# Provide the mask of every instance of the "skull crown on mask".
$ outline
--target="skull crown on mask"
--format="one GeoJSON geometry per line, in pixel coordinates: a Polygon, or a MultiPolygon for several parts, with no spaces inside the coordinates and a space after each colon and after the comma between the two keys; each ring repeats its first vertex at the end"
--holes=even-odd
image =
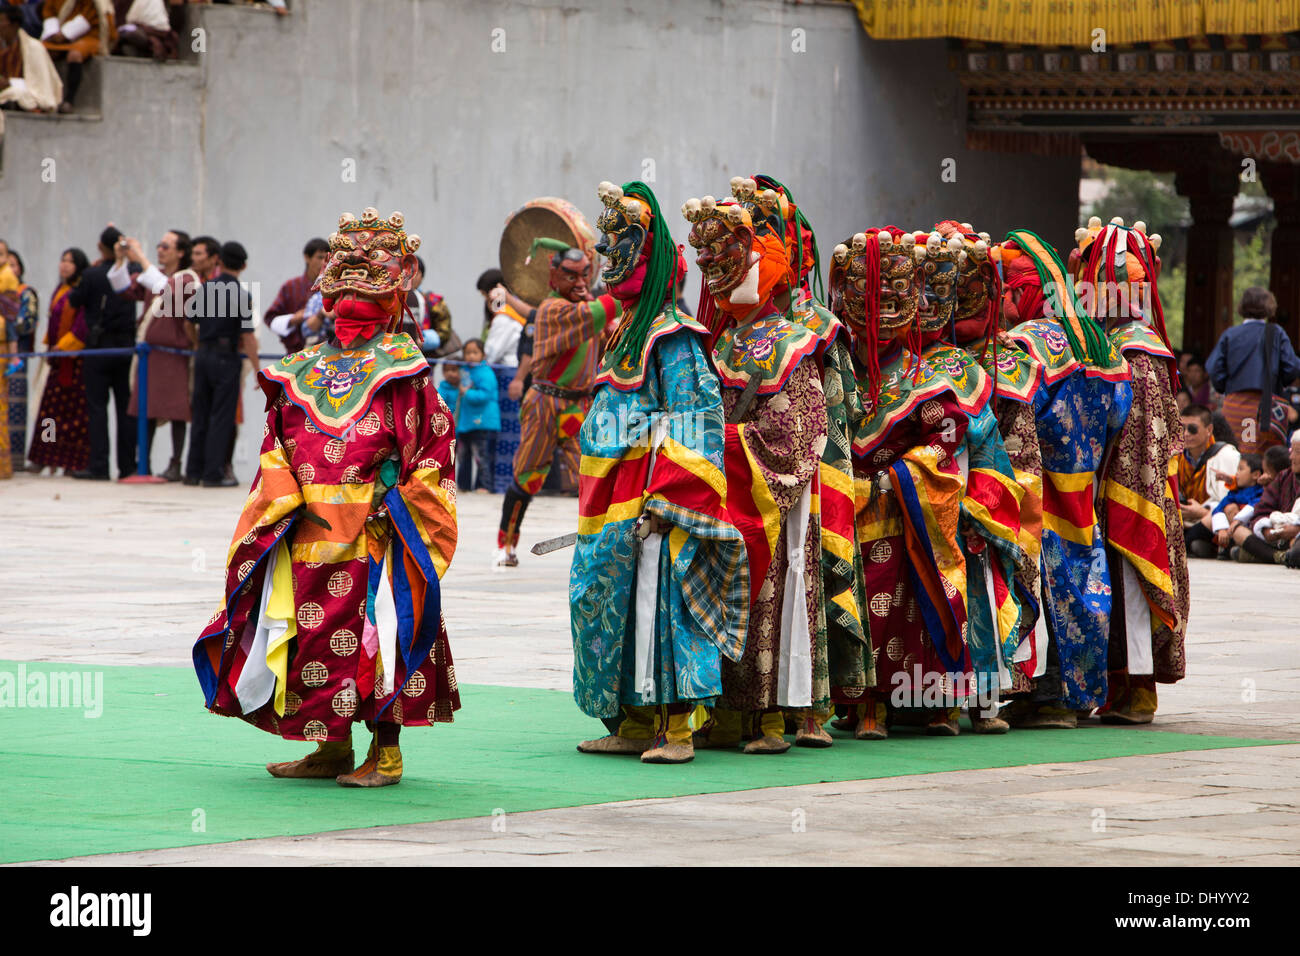
{"type": "Polygon", "coordinates": [[[958,260],[964,251],[961,237],[954,235],[945,240],[938,232],[930,233],[917,232],[914,236],[917,250],[925,250],[919,268],[922,278],[922,288],[917,310],[917,318],[923,333],[936,333],[947,329],[952,321],[957,307],[959,268],[958,260]]]}
{"type": "Polygon", "coordinates": [[[908,233],[896,238],[883,229],[877,233],[880,251],[878,288],[867,290],[867,238],[865,233],[858,233],[849,242],[838,245],[833,252],[830,277],[831,309],[849,326],[855,337],[861,339],[866,333],[866,298],[868,294],[877,294],[879,305],[878,340],[882,351],[911,324],[917,313],[923,278],[917,262],[924,252],[915,247],[914,237],[908,233]]]}
{"type": "Polygon", "coordinates": [[[725,300],[746,278],[757,258],[755,254],[755,231],[749,214],[741,204],[727,201],[719,202],[709,195],[699,199],[691,198],[682,206],[682,214],[692,225],[687,239],[696,253],[696,263],[700,267],[708,293],[725,300]]]}
{"type": "Polygon", "coordinates": [[[649,230],[651,211],[648,205],[633,196],[626,196],[620,187],[608,182],[602,182],[597,189],[605,208],[597,221],[597,228],[602,236],[595,249],[606,260],[602,278],[607,285],[611,286],[628,281],[643,263],[643,254],[650,246],[652,235],[649,230]]]}
{"type": "Polygon", "coordinates": [[[329,239],[330,255],[314,286],[325,298],[338,299],[350,293],[358,297],[377,300],[387,300],[412,289],[416,260],[414,254],[421,244],[418,236],[406,234],[403,229],[404,221],[401,213],[394,212],[387,220],[380,219],[376,210],[368,206],[360,220],[347,212],[340,218],[339,228],[329,239]]]}

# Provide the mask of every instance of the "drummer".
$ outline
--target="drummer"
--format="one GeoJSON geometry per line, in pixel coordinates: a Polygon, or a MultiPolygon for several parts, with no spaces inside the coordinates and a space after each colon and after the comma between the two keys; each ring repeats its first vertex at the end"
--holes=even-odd
{"type": "MultiPolygon", "coordinates": [[[[519,565],[516,550],[522,518],[532,498],[542,487],[558,450],[570,474],[578,474],[580,458],[577,436],[589,406],[603,336],[622,313],[616,299],[607,294],[594,299],[590,291],[592,263],[587,253],[558,239],[535,239],[530,254],[539,247],[551,250],[548,295],[535,310],[532,362],[522,364],[509,392],[511,399],[522,398],[520,410],[520,442],[513,461],[513,481],[505,495],[494,566],[513,567],[519,565]],[[523,395],[524,376],[531,371],[532,383],[523,395]]],[[[524,313],[531,307],[509,293],[507,302],[524,313]]]]}

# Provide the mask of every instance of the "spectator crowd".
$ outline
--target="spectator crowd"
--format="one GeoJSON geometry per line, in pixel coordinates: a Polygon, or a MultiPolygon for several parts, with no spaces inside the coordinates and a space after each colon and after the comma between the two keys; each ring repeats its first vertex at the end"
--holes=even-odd
{"type": "Polygon", "coordinates": [[[1176,395],[1185,441],[1177,476],[1188,554],[1193,557],[1300,566],[1300,422],[1300,360],[1286,331],[1274,322],[1277,300],[1266,288],[1247,288],[1238,307],[1242,321],[1223,332],[1207,359],[1184,351],[1178,358],[1182,385],[1176,395]]]}
{"type": "MultiPolygon", "coordinates": [[[[110,416],[116,433],[115,463],[119,478],[148,473],[157,426],[169,422],[170,460],[160,479],[208,487],[236,486],[233,457],[238,428],[245,418],[240,398],[246,376],[259,367],[253,299],[240,277],[249,262],[243,244],[175,229],[165,231],[149,257],[142,243],[110,224],[98,237],[94,259],[77,246],[63,250],[42,329],[39,293],[24,281],[25,263],[19,252],[0,239],[0,362],[4,369],[0,405],[0,479],[24,469],[88,480],[110,480],[110,416]],[[138,417],[146,416],[145,461],[138,462],[138,417]],[[144,389],[140,389],[140,344],[148,345],[144,389]],[[38,405],[29,436],[29,401],[38,405]]],[[[518,300],[508,305],[499,270],[487,270],[477,283],[484,302],[483,335],[463,343],[452,327],[451,312],[442,296],[423,287],[426,264],[420,257],[402,325],[431,363],[444,366],[439,390],[454,415],[461,451],[457,480],[463,490],[493,491],[502,398],[493,366],[517,369],[531,339],[524,333],[533,311],[518,300]]],[[[333,317],[313,287],[329,255],[326,240],[312,237],[302,248],[303,271],[284,282],[261,318],[289,353],[323,342],[333,334],[333,317]]]]}

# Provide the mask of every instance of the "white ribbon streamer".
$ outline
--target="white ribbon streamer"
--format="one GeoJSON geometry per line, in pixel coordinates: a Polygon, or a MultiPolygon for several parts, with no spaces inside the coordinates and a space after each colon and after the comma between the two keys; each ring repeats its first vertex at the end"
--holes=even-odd
{"type": "Polygon", "coordinates": [[[267,608],[272,594],[275,571],[284,544],[278,541],[267,560],[260,600],[258,623],[255,629],[251,645],[247,650],[247,657],[234,691],[244,714],[250,713],[270,700],[276,685],[276,676],[267,664],[266,655],[268,645],[287,630],[289,620],[269,617],[267,608]]]}
{"type": "Polygon", "coordinates": [[[805,543],[811,512],[812,484],[811,480],[805,487],[797,505],[787,515],[785,540],[788,564],[784,585],[780,639],[777,703],[782,707],[811,707],[812,681],[811,641],[807,615],[805,573],[805,543]]]}

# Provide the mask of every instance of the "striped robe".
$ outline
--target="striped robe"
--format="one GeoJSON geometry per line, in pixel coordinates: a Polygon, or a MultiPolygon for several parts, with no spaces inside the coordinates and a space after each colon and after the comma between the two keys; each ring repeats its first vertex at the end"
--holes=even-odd
{"type": "MultiPolygon", "coordinates": [[[[589,393],[594,383],[602,336],[608,324],[621,314],[621,308],[612,296],[606,295],[589,302],[572,302],[553,293],[538,306],[534,320],[533,380],[576,392],[589,393]]],[[[589,397],[565,398],[544,394],[536,388],[529,388],[520,404],[520,442],[513,461],[513,472],[517,485],[529,495],[536,494],[544,485],[557,451],[562,455],[563,466],[569,475],[576,476],[579,470],[580,450],[576,439],[591,401],[589,397]]]]}

